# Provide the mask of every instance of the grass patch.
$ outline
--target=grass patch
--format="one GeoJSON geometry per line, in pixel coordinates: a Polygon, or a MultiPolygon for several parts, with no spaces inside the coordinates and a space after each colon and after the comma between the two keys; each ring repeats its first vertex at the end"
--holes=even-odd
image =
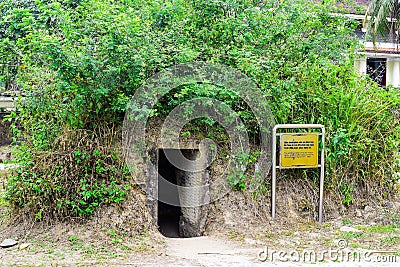
{"type": "Polygon", "coordinates": [[[349,239],[353,239],[363,237],[363,233],[349,232],[345,232],[347,233],[341,233],[339,236],[340,238],[348,240],[349,239]]]}
{"type": "Polygon", "coordinates": [[[357,226],[356,228],[365,232],[370,233],[393,233],[397,231],[398,228],[399,230],[399,225],[375,225],[371,226],[357,226]]]}
{"type": "Polygon", "coordinates": [[[6,200],[3,192],[0,192],[0,208],[3,207],[9,207],[9,204],[7,200],[6,200]]]}
{"type": "Polygon", "coordinates": [[[353,223],[351,219],[350,218],[346,218],[342,220],[343,225],[351,225],[353,223]]]}
{"type": "Polygon", "coordinates": [[[382,243],[394,245],[395,244],[399,244],[400,238],[399,236],[387,236],[389,237],[385,237],[381,239],[381,241],[382,243]]]}
{"type": "Polygon", "coordinates": [[[73,235],[68,238],[69,242],[70,240],[71,249],[76,251],[77,250],[82,250],[83,248],[83,243],[77,236],[73,235]]]}

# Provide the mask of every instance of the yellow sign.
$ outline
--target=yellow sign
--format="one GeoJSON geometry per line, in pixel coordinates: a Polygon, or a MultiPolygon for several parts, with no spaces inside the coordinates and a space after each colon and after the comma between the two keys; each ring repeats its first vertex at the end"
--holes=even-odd
{"type": "Polygon", "coordinates": [[[318,133],[300,133],[296,134],[286,133],[281,133],[280,144],[281,149],[280,158],[280,168],[314,168],[318,167],[318,133]]]}

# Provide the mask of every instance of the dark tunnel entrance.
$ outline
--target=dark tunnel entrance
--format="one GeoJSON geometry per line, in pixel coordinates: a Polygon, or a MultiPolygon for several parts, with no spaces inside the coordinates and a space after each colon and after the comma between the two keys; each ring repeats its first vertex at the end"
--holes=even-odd
{"type": "Polygon", "coordinates": [[[201,159],[199,162],[200,152],[198,149],[158,149],[158,198],[157,221],[160,233],[167,237],[177,238],[180,237],[190,237],[201,236],[204,231],[207,206],[200,204],[205,195],[208,191],[203,186],[207,184],[208,176],[205,169],[199,170],[195,170],[203,164],[201,159]],[[181,154],[189,161],[184,160],[178,163],[183,167],[177,167],[170,163],[166,155],[175,160],[179,159],[181,154]],[[186,191],[188,190],[179,190],[175,185],[181,186],[187,188],[203,188],[202,190],[186,191]]]}
{"type": "MultiPolygon", "coordinates": [[[[179,221],[182,214],[181,207],[167,204],[158,200],[158,224],[160,233],[167,237],[173,237],[175,238],[180,237],[179,228],[179,221]]],[[[161,196],[164,194],[168,194],[168,199],[173,199],[175,203],[179,203],[179,196],[177,188],[170,189],[170,187],[166,192],[165,188],[160,181],[160,176],[161,176],[168,181],[176,185],[177,183],[177,168],[167,160],[164,149],[159,149],[158,164],[158,174],[159,172],[158,180],[158,191],[159,199],[166,199],[161,196]]]]}

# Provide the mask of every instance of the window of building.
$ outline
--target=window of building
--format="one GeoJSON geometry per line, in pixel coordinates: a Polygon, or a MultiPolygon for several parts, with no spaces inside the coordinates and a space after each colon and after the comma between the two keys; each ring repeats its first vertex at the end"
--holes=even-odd
{"type": "Polygon", "coordinates": [[[385,58],[367,58],[367,74],[376,82],[382,87],[386,87],[386,77],[387,63],[387,59],[385,58]]]}

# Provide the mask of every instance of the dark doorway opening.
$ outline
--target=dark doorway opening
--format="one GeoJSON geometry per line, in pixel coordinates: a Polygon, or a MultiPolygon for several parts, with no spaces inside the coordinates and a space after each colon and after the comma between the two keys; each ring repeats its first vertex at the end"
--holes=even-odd
{"type": "Polygon", "coordinates": [[[205,220],[207,212],[207,205],[202,204],[206,198],[209,191],[207,186],[208,176],[207,170],[204,168],[206,160],[202,159],[199,149],[158,149],[158,189],[157,212],[157,221],[160,233],[167,237],[178,238],[194,237],[203,235],[205,227],[205,220]],[[174,161],[177,167],[168,160],[168,158],[174,161]],[[177,186],[183,187],[178,190],[177,186]]]}
{"type": "Polygon", "coordinates": [[[386,86],[386,77],[387,59],[385,58],[367,58],[367,73],[375,82],[379,84],[379,86],[384,87],[386,86]]]}
{"type": "MultiPolygon", "coordinates": [[[[160,175],[169,182],[177,185],[177,168],[167,160],[164,149],[159,149],[158,162],[158,191],[159,199],[171,199],[175,203],[179,203],[179,196],[177,188],[167,188],[160,180],[160,175]]],[[[167,204],[161,201],[158,201],[158,224],[160,233],[167,237],[171,237],[176,238],[180,237],[179,226],[180,217],[182,214],[181,207],[173,205],[167,204]]]]}

